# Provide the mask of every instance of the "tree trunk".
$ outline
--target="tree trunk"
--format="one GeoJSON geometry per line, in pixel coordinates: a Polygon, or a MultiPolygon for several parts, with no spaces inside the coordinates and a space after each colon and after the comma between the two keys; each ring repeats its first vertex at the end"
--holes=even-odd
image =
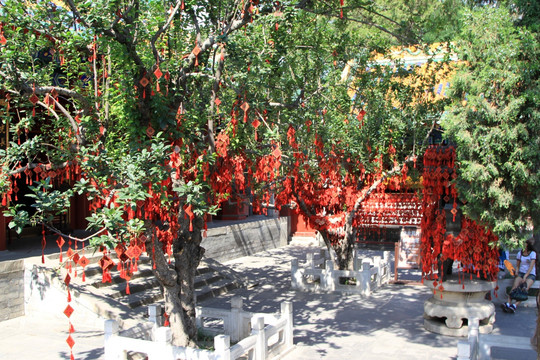
{"type": "Polygon", "coordinates": [[[345,237],[337,237],[325,230],[319,231],[329,251],[334,250],[336,255],[335,261],[337,265],[339,270],[352,270],[354,262],[353,255],[354,245],[355,245],[353,229],[345,227],[345,237]]]}
{"type": "Polygon", "coordinates": [[[180,230],[178,236],[173,242],[174,270],[170,268],[163,250],[163,246],[157,238],[153,242],[154,247],[153,262],[155,266],[154,273],[163,288],[165,311],[168,315],[172,336],[172,344],[178,346],[196,346],[197,334],[195,309],[196,304],[194,283],[197,269],[205,250],[200,245],[202,238],[201,231],[203,223],[203,219],[197,218],[193,220],[193,231],[189,231],[189,220],[180,219],[180,230]]]}
{"type": "Polygon", "coordinates": [[[195,322],[196,318],[195,309],[196,304],[194,284],[197,268],[204,253],[204,249],[200,246],[201,238],[200,229],[197,229],[191,233],[187,231],[182,232],[177,240],[173,249],[174,253],[175,262],[174,266],[177,277],[177,284],[172,288],[165,291],[169,295],[165,295],[166,308],[171,307],[169,320],[173,336],[173,344],[180,346],[193,345],[197,337],[197,330],[195,322]]]}

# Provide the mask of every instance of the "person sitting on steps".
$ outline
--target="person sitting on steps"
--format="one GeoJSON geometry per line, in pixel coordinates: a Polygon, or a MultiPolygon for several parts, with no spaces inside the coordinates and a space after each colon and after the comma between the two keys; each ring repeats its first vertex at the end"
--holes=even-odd
{"type": "MultiPolygon", "coordinates": [[[[526,243],[525,249],[519,251],[516,258],[517,259],[516,266],[518,273],[515,277],[511,291],[521,286],[523,286],[527,292],[536,279],[536,253],[532,246],[532,239],[529,239],[526,243]]],[[[509,295],[508,302],[501,305],[504,312],[514,313],[520,302],[519,300],[512,304],[513,299],[509,295]]]]}

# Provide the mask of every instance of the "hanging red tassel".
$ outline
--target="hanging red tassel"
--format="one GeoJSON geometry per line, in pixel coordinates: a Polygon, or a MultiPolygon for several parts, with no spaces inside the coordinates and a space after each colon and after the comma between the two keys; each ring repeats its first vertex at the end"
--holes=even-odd
{"type": "Polygon", "coordinates": [[[170,325],[169,320],[169,316],[165,311],[163,315],[165,320],[164,321],[164,322],[163,326],[167,326],[166,327],[170,325]]]}
{"type": "Polygon", "coordinates": [[[154,271],[156,269],[155,258],[155,249],[154,240],[152,240],[152,262],[154,271]]]}

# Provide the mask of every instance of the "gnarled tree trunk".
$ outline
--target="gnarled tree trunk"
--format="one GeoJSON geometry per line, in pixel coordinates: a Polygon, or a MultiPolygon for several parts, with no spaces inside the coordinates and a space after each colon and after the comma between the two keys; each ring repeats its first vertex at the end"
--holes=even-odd
{"type": "MultiPolygon", "coordinates": [[[[189,219],[185,220],[181,218],[179,222],[180,230],[177,237],[173,242],[172,248],[174,259],[174,268],[170,268],[161,243],[155,236],[152,242],[153,250],[152,256],[155,267],[153,271],[163,290],[165,310],[168,316],[172,335],[172,344],[178,346],[195,346],[197,337],[196,318],[195,310],[196,304],[194,283],[197,269],[205,250],[200,246],[202,239],[201,230],[203,226],[203,221],[200,217],[193,220],[193,231],[189,231],[189,219]]],[[[147,250],[151,251],[147,244],[147,250]]]]}
{"type": "Polygon", "coordinates": [[[353,255],[353,251],[355,247],[355,242],[353,229],[345,227],[345,237],[340,237],[336,240],[333,235],[326,230],[320,230],[319,232],[323,239],[327,248],[329,251],[334,250],[336,257],[335,261],[337,266],[339,270],[352,270],[354,262],[353,255]]]}

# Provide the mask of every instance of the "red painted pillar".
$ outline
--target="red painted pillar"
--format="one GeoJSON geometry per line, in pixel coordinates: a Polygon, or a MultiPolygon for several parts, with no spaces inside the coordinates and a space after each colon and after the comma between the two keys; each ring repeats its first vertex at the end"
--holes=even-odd
{"type": "Polygon", "coordinates": [[[0,251],[8,250],[7,249],[7,230],[6,232],[7,223],[6,219],[2,214],[1,208],[0,210],[0,251]]]}
{"type": "Polygon", "coordinates": [[[70,217],[69,222],[70,220],[70,227],[75,230],[76,229],[85,229],[88,223],[85,217],[89,216],[89,208],[88,210],[89,203],[86,197],[77,195],[72,199],[71,206],[70,217]]]}

